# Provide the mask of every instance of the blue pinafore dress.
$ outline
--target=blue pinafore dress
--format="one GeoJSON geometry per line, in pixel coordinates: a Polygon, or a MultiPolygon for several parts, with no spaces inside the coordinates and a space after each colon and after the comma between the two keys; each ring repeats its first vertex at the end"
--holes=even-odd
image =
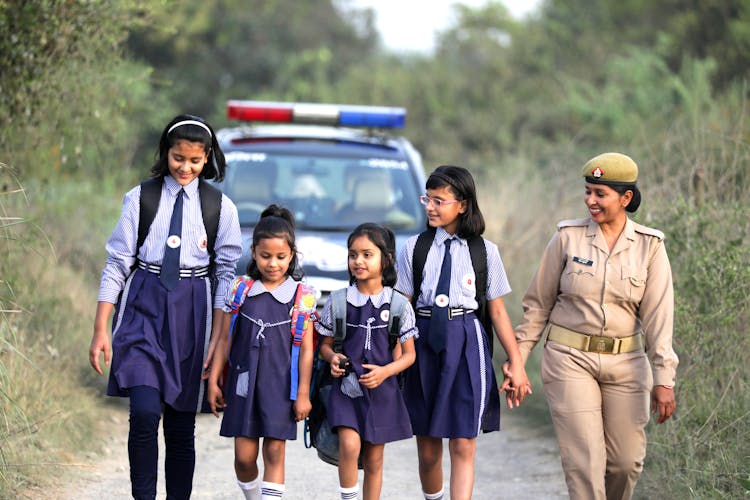
{"type": "MultiPolygon", "coordinates": [[[[342,377],[333,380],[328,407],[328,422],[332,429],[342,426],[354,429],[365,442],[380,444],[408,438],[413,436],[406,406],[396,377],[389,377],[378,387],[371,389],[360,386],[361,396],[354,398],[342,391],[342,377]]],[[[387,331],[392,289],[387,287],[376,296],[362,295],[353,284],[347,292],[347,332],[342,349],[344,354],[350,358],[353,371],[358,378],[366,372],[362,364],[386,365],[393,360],[387,331]]],[[[412,316],[402,318],[400,342],[403,342],[417,333],[412,316]]],[[[320,325],[331,326],[330,300],[320,320],[320,325]]],[[[325,327],[318,330],[323,335],[332,335],[332,328],[325,327]]]]}
{"type": "Polygon", "coordinates": [[[297,433],[297,425],[293,412],[293,402],[289,397],[291,382],[290,366],[292,341],[290,313],[294,304],[298,282],[290,278],[269,293],[260,281],[254,282],[239,312],[234,331],[231,335],[231,345],[229,355],[230,368],[223,392],[227,406],[224,411],[220,432],[221,436],[254,438],[267,437],[283,440],[295,440],[297,433]]]}

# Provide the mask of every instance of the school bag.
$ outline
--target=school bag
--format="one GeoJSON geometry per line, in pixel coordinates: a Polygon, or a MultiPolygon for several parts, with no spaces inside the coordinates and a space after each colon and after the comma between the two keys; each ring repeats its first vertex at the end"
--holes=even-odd
{"type": "MultiPolygon", "coordinates": [[[[487,253],[483,238],[479,235],[467,240],[476,282],[475,287],[476,292],[475,296],[478,306],[476,314],[484,329],[490,353],[492,356],[494,340],[492,321],[489,314],[486,293],[488,271],[487,266],[487,253]]],[[[426,258],[435,236],[436,229],[431,227],[419,234],[413,253],[413,292],[411,302],[415,310],[423,279],[423,274],[426,258]]]]}
{"type": "MultiPolygon", "coordinates": [[[[290,400],[297,401],[299,354],[303,336],[311,321],[316,319],[316,298],[314,289],[306,284],[299,283],[296,290],[294,303],[291,313],[291,326],[292,344],[290,369],[291,373],[290,400]]],[[[233,333],[238,313],[254,282],[249,276],[243,275],[235,279],[232,286],[232,302],[230,306],[231,319],[229,333],[230,342],[233,333]]]]}
{"type": "MultiPolygon", "coordinates": [[[[330,374],[329,364],[325,362],[319,354],[319,345],[315,352],[313,369],[310,388],[310,396],[312,408],[304,423],[304,443],[307,448],[316,447],[318,457],[325,462],[334,465],[338,465],[339,447],[338,435],[331,430],[327,418],[327,405],[332,385],[333,378],[330,374]]],[[[333,350],[338,353],[342,352],[343,343],[346,336],[346,314],[347,306],[346,299],[347,289],[341,289],[331,292],[331,304],[334,336],[333,350]]],[[[405,296],[395,290],[392,295],[388,322],[389,348],[392,352],[400,336],[401,320],[408,301],[405,296]]],[[[362,469],[361,459],[357,465],[362,469]]]]}
{"type": "MultiPolygon", "coordinates": [[[[210,258],[209,273],[213,291],[215,290],[214,259],[214,247],[218,231],[222,197],[222,192],[203,179],[199,177],[199,192],[202,216],[207,238],[207,249],[210,258]]],[[[154,177],[141,182],[141,187],[139,204],[140,208],[138,228],[138,237],[136,249],[136,253],[144,243],[159,206],[163,181],[163,177],[154,177]]],[[[135,262],[133,268],[138,266],[135,262]]]]}

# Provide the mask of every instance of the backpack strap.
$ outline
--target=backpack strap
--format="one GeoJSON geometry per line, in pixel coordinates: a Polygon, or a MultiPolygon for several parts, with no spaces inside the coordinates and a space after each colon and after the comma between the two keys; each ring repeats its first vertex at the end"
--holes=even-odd
{"type": "Polygon", "coordinates": [[[342,353],[343,342],[346,336],[346,315],[347,307],[346,300],[347,288],[331,291],[331,299],[333,326],[334,337],[333,348],[334,352],[338,353],[342,353]]]}
{"type": "Polygon", "coordinates": [[[413,285],[413,290],[411,302],[415,310],[417,301],[420,294],[423,277],[424,268],[426,261],[427,255],[434,239],[436,231],[437,230],[431,227],[420,233],[415,244],[412,261],[413,285]]]}
{"type": "Polygon", "coordinates": [[[390,311],[388,323],[389,341],[389,349],[392,351],[395,347],[400,337],[401,319],[403,317],[404,309],[409,302],[406,297],[396,290],[393,290],[390,306],[390,311]]]}
{"type": "Polygon", "coordinates": [[[214,257],[214,246],[217,238],[221,207],[222,196],[222,192],[202,178],[199,178],[199,192],[203,222],[206,230],[207,238],[207,248],[212,264],[214,257]]]}
{"type": "MultiPolygon", "coordinates": [[[[136,250],[136,257],[140,248],[144,242],[157,212],[160,200],[163,181],[163,177],[155,177],[143,181],[140,185],[139,213],[138,236],[136,250]]],[[[138,266],[136,261],[134,267],[138,266]]]]}
{"type": "Polygon", "coordinates": [[[291,359],[291,363],[290,367],[291,375],[290,400],[296,401],[297,397],[299,373],[298,369],[300,348],[305,333],[315,312],[316,304],[315,292],[313,288],[302,283],[298,283],[294,304],[291,317],[291,332],[292,338],[291,359]]]}
{"type": "Polygon", "coordinates": [[[468,239],[468,244],[472,265],[475,275],[475,287],[476,293],[475,298],[478,304],[477,315],[484,328],[490,354],[493,355],[494,343],[493,327],[489,314],[486,294],[486,290],[488,277],[487,254],[484,239],[479,235],[468,239]]]}
{"type": "Polygon", "coordinates": [[[232,293],[232,302],[229,304],[230,308],[231,319],[229,331],[229,336],[230,342],[233,333],[239,310],[244,302],[255,280],[246,275],[236,277],[231,287],[232,293]]]}

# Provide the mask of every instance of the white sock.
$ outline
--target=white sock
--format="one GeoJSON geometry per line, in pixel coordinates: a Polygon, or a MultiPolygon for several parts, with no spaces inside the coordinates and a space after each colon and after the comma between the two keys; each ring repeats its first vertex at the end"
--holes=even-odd
{"type": "Polygon", "coordinates": [[[244,495],[246,500],[260,500],[260,495],[259,480],[257,477],[256,479],[248,482],[243,482],[237,479],[238,486],[242,491],[244,495]]]}
{"type": "Polygon", "coordinates": [[[261,485],[261,500],[274,500],[282,497],[285,490],[285,485],[283,484],[269,482],[263,481],[261,485]]]}
{"type": "Polygon", "coordinates": [[[352,500],[358,497],[359,486],[357,483],[355,486],[348,488],[343,487],[339,487],[340,496],[341,500],[352,500]]]}
{"type": "Polygon", "coordinates": [[[441,489],[441,490],[435,493],[427,493],[423,491],[423,493],[425,500],[442,500],[444,496],[444,488],[441,489]]]}

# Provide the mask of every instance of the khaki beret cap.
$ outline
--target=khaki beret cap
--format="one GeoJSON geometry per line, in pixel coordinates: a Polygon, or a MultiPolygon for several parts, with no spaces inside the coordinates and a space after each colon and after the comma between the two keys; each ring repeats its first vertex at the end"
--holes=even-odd
{"type": "Polygon", "coordinates": [[[638,168],[635,162],[629,156],[619,153],[613,152],[609,152],[598,155],[587,162],[584,166],[582,172],[582,176],[587,178],[590,182],[607,184],[608,183],[635,183],[638,175],[638,168]]]}

